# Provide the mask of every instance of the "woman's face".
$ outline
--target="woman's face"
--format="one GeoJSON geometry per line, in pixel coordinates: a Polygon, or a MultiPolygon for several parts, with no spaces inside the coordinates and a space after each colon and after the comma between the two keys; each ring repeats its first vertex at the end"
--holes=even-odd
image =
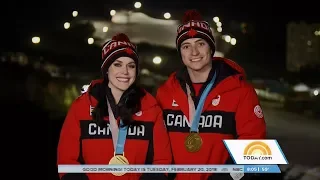
{"type": "Polygon", "coordinates": [[[109,88],[116,88],[119,90],[124,91],[126,90],[135,82],[136,78],[136,65],[133,59],[128,57],[121,57],[117,59],[111,64],[111,65],[108,70],[108,74],[109,84],[112,86],[109,88]]]}

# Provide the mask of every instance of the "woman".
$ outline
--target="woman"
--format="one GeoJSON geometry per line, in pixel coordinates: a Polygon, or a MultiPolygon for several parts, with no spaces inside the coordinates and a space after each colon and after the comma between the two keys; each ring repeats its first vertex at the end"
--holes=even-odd
{"type": "MultiPolygon", "coordinates": [[[[104,79],[92,81],[87,91],[74,101],[68,113],[61,131],[58,147],[58,165],[67,164],[99,164],[103,165],[112,164],[170,164],[172,159],[170,145],[163,119],[162,112],[156,101],[151,95],[136,85],[136,80],[138,73],[138,57],[135,45],[131,43],[128,37],[124,34],[118,34],[109,41],[104,44],[102,51],[102,61],[101,69],[104,79]]],[[[107,179],[128,180],[155,179],[163,180],[168,178],[165,174],[141,174],[135,173],[117,174],[105,173],[69,174],[59,173],[61,180],[78,179],[103,180],[107,179]]]]}

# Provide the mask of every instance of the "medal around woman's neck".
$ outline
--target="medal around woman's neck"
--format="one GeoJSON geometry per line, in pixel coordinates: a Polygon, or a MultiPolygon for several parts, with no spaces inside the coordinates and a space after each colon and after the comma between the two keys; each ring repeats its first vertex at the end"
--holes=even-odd
{"type": "MultiPolygon", "coordinates": [[[[114,156],[110,159],[109,164],[110,165],[128,165],[129,163],[128,159],[124,156],[124,149],[126,138],[128,127],[129,126],[122,126],[123,124],[122,120],[120,120],[120,127],[118,127],[118,125],[111,108],[109,101],[107,101],[108,107],[109,118],[111,133],[112,133],[112,137],[114,148],[114,152],[115,150],[114,156]]],[[[124,172],[112,172],[113,175],[118,176],[122,176],[126,173],[124,172]]]]}

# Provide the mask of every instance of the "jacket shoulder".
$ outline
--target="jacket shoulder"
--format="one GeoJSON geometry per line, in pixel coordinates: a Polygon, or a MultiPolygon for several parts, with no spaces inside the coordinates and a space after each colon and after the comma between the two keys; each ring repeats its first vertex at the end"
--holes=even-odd
{"type": "Polygon", "coordinates": [[[158,96],[160,92],[160,94],[167,93],[168,90],[172,88],[173,88],[173,86],[176,82],[177,81],[176,76],[176,72],[175,72],[171,74],[168,79],[159,86],[157,90],[157,96],[158,96]]]}
{"type": "Polygon", "coordinates": [[[240,80],[241,88],[250,89],[254,88],[252,83],[250,82],[246,79],[243,78],[240,80]]]}
{"type": "Polygon", "coordinates": [[[256,93],[254,86],[250,83],[250,82],[245,79],[242,79],[240,82],[240,86],[242,94],[241,92],[241,94],[245,96],[246,95],[249,93],[257,94],[256,93]]]}
{"type": "Polygon", "coordinates": [[[88,109],[90,108],[90,104],[88,100],[89,98],[89,94],[90,93],[86,92],[82,94],[73,101],[69,107],[69,112],[71,111],[77,116],[81,116],[83,110],[84,111],[85,111],[87,107],[88,109]]]}
{"type": "Polygon", "coordinates": [[[83,93],[78,96],[74,101],[74,103],[79,104],[87,103],[90,98],[90,96],[91,96],[89,91],[87,91],[83,93]]]}
{"type": "Polygon", "coordinates": [[[141,100],[142,111],[143,110],[144,110],[156,107],[157,105],[158,107],[158,104],[155,97],[151,94],[145,90],[144,89],[145,94],[141,100]]]}
{"type": "Polygon", "coordinates": [[[153,95],[146,91],[145,90],[145,95],[141,100],[141,111],[148,112],[149,116],[148,114],[147,116],[152,118],[148,118],[148,122],[149,120],[153,121],[156,121],[156,117],[161,113],[162,113],[162,109],[161,108],[156,100],[156,99],[153,95]]]}

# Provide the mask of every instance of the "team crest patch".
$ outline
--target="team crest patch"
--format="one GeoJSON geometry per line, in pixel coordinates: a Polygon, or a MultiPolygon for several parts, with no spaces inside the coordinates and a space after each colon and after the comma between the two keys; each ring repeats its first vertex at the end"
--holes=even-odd
{"type": "Polygon", "coordinates": [[[140,111],[134,114],[137,116],[141,116],[142,115],[142,111],[140,111]]]}
{"type": "Polygon", "coordinates": [[[213,106],[217,106],[219,104],[220,100],[220,95],[218,95],[217,98],[216,98],[212,100],[212,104],[213,106]]]}
{"type": "Polygon", "coordinates": [[[83,85],[81,89],[81,94],[83,94],[87,92],[90,85],[83,85]]]}
{"type": "Polygon", "coordinates": [[[259,118],[263,118],[263,116],[264,116],[261,108],[260,105],[256,105],[254,108],[254,112],[257,117],[259,118]]]}

